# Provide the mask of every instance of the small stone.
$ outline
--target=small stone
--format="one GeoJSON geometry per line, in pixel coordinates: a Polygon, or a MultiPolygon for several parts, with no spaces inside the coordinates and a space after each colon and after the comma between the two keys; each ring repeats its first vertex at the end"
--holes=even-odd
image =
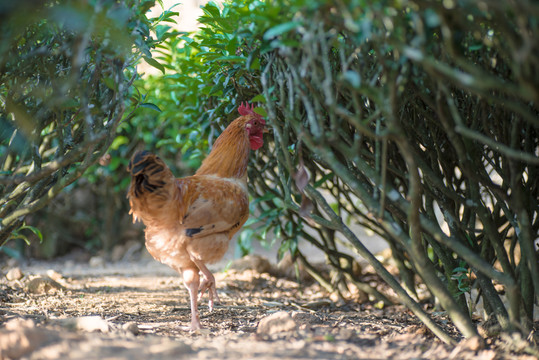
{"type": "Polygon", "coordinates": [[[313,310],[327,307],[331,307],[335,305],[334,304],[331,300],[327,299],[320,299],[322,300],[317,300],[309,302],[303,305],[303,307],[305,307],[309,309],[313,309],[313,310]]]}
{"type": "Polygon", "coordinates": [[[58,281],[63,279],[63,275],[59,273],[52,269],[48,269],[46,273],[48,277],[52,279],[53,280],[58,281]]]}
{"type": "Polygon", "coordinates": [[[26,286],[27,291],[34,294],[45,294],[58,291],[64,289],[64,287],[55,281],[49,278],[38,277],[31,280],[26,286]]]}
{"type": "Polygon", "coordinates": [[[13,281],[22,279],[24,275],[19,267],[15,267],[13,268],[12,268],[7,272],[6,277],[8,281],[13,281]]]}
{"type": "Polygon", "coordinates": [[[113,262],[117,262],[121,260],[124,255],[126,251],[126,249],[124,245],[117,245],[115,246],[114,246],[111,252],[110,259],[113,262]]]}
{"type": "Polygon", "coordinates": [[[40,347],[58,337],[57,334],[48,330],[36,327],[32,320],[14,319],[5,324],[4,328],[0,330],[0,358],[4,359],[17,359],[29,354],[40,347]]]}
{"type": "Polygon", "coordinates": [[[283,311],[279,311],[263,318],[258,324],[257,333],[263,335],[268,335],[285,332],[294,331],[297,329],[297,324],[293,319],[287,312],[283,311]]]}
{"type": "Polygon", "coordinates": [[[33,320],[29,319],[23,320],[25,319],[20,319],[16,318],[7,322],[4,327],[8,330],[17,330],[23,328],[34,328],[35,324],[33,320]]]}
{"type": "Polygon", "coordinates": [[[134,322],[127,322],[129,323],[125,323],[122,327],[125,331],[130,333],[134,335],[138,335],[139,334],[139,330],[138,325],[134,322]]]}
{"type": "Polygon", "coordinates": [[[126,242],[124,246],[125,247],[125,251],[121,259],[123,261],[127,261],[137,259],[140,255],[140,251],[143,247],[143,244],[139,241],[133,240],[129,240],[131,241],[126,242]],[[139,255],[134,255],[137,254],[139,255]]]}
{"type": "MultiPolygon", "coordinates": [[[[289,252],[287,252],[272,271],[271,274],[277,277],[289,279],[295,281],[299,281],[302,283],[307,284],[312,283],[314,279],[307,270],[304,264],[300,261],[296,261],[289,252]]],[[[312,263],[313,266],[319,274],[329,274],[329,266],[324,263],[312,263]]]]}
{"type": "MultiPolygon", "coordinates": [[[[150,355],[149,354],[148,358],[184,358],[188,354],[193,354],[194,352],[193,348],[189,345],[182,342],[176,341],[164,341],[147,347],[147,351],[150,355]]],[[[193,357],[202,359],[204,358],[200,356],[200,352],[197,352],[197,356],[193,357]]],[[[215,358],[215,354],[214,356],[211,358],[215,358]]]]}
{"type": "Polygon", "coordinates": [[[100,331],[104,333],[109,331],[109,325],[107,321],[98,316],[86,316],[82,317],[78,317],[76,321],[77,329],[90,332],[96,331],[100,331]]]}
{"type": "Polygon", "coordinates": [[[9,258],[7,261],[7,264],[6,264],[8,268],[18,267],[17,266],[19,265],[19,261],[17,259],[13,258],[9,258]]]}
{"type": "Polygon", "coordinates": [[[318,324],[322,322],[316,315],[310,313],[304,312],[293,312],[291,316],[294,321],[295,321],[297,325],[301,326],[302,325],[307,325],[318,324]]]}
{"type": "Polygon", "coordinates": [[[253,270],[260,274],[265,273],[270,273],[272,269],[271,263],[265,258],[261,256],[257,255],[249,255],[233,261],[229,268],[241,272],[248,270],[253,270]]]}
{"type": "Polygon", "coordinates": [[[95,256],[89,259],[89,266],[94,268],[99,267],[103,267],[105,263],[105,262],[103,258],[99,256],[95,256]]]}
{"type": "Polygon", "coordinates": [[[356,337],[356,333],[354,330],[347,328],[340,328],[337,333],[336,338],[339,340],[343,340],[348,341],[356,337]]]}
{"type": "Polygon", "coordinates": [[[60,319],[56,321],[59,325],[65,328],[72,330],[78,330],[90,332],[99,331],[105,333],[109,331],[109,323],[105,320],[98,316],[82,316],[84,317],[79,317],[60,319]]]}
{"type": "Polygon", "coordinates": [[[483,349],[484,348],[484,344],[480,336],[474,336],[470,338],[462,341],[461,343],[462,347],[466,348],[472,351],[478,351],[483,349]]]}
{"type": "Polygon", "coordinates": [[[485,321],[478,326],[478,332],[480,336],[486,339],[489,338],[498,336],[502,331],[502,327],[501,326],[498,322],[495,317],[491,317],[491,318],[485,321]]]}
{"type": "Polygon", "coordinates": [[[341,300],[341,296],[337,291],[333,292],[329,295],[329,299],[334,303],[339,303],[341,300]]]}

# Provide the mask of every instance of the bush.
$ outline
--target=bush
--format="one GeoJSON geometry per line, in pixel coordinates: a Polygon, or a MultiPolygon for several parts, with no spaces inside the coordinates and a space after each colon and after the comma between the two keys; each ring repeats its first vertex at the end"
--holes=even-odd
{"type": "Polygon", "coordinates": [[[155,1],[140,0],[120,1],[84,1],[74,0],[65,2],[49,1],[41,2],[29,1],[7,2],[0,5],[0,137],[0,245],[12,238],[27,238],[26,229],[38,232],[34,227],[23,226],[25,216],[42,208],[62,190],[79,178],[88,168],[102,157],[115,137],[116,130],[121,122],[129,119],[134,108],[144,102],[132,84],[138,77],[135,67],[141,57],[151,58],[150,49],[157,43],[150,35],[150,30],[159,19],[149,20],[145,15],[155,1]]]}
{"type": "MultiPolygon", "coordinates": [[[[539,272],[534,244],[539,229],[537,169],[539,80],[537,43],[539,19],[536,7],[528,3],[457,1],[450,2],[357,0],[346,2],[314,1],[278,2],[236,1],[225,5],[222,10],[210,3],[205,9],[202,32],[184,44],[197,52],[193,59],[202,62],[204,72],[192,74],[201,80],[196,102],[211,108],[210,123],[230,112],[242,100],[262,102],[274,135],[274,142],[268,142],[264,154],[257,154],[249,171],[250,187],[262,226],[258,231],[258,237],[273,233],[282,239],[281,252],[289,251],[317,275],[298,248],[298,238],[304,238],[326,252],[328,261],[341,271],[338,282],[359,282],[352,270],[352,256],[338,250],[337,243],[343,242],[369,261],[383,279],[396,291],[400,298],[435,334],[448,343],[454,341],[423,309],[416,300],[416,274],[426,284],[432,299],[436,298],[463,335],[470,338],[478,333],[470,315],[475,302],[482,298],[488,319],[504,330],[529,334],[533,325],[533,304],[538,300],[539,272]],[[395,279],[365,247],[348,226],[353,221],[372,230],[388,241],[401,276],[395,279]]],[[[240,238],[248,249],[252,230],[247,230],[240,238]]],[[[339,287],[318,277],[328,287],[339,287]]]]}
{"type": "MultiPolygon", "coordinates": [[[[273,179],[282,183],[282,192],[276,195],[291,209],[304,217],[310,217],[317,225],[339,232],[368,260],[408,306],[442,339],[449,340],[433,323],[427,320],[413,299],[415,292],[414,274],[421,278],[465,337],[477,334],[470,315],[473,302],[467,303],[464,293],[477,289],[489,317],[496,320],[503,329],[530,332],[533,326],[533,306],[539,295],[539,271],[534,243],[539,229],[537,172],[539,75],[538,44],[531,40],[539,35],[539,15],[530,7],[505,3],[465,1],[436,3],[417,1],[353,1],[348,4],[321,3],[283,11],[294,15],[288,25],[270,28],[262,35],[272,49],[263,55],[265,65],[261,80],[276,140],[275,155],[280,170],[273,179]],[[406,292],[365,248],[344,222],[350,218],[363,224],[385,238],[392,249],[406,292]],[[299,206],[285,189],[295,176],[296,187],[316,205],[310,215],[308,200],[299,206]],[[308,185],[297,179],[307,169],[312,176],[308,185]],[[494,287],[503,284],[508,306],[494,287]]],[[[327,238],[318,244],[333,251],[334,233],[326,231],[327,238]]]]}

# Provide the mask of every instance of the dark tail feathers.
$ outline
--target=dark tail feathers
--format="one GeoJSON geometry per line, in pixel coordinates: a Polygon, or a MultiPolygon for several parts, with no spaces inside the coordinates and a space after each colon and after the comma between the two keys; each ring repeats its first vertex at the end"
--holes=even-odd
{"type": "Polygon", "coordinates": [[[162,188],[167,184],[166,180],[171,177],[172,174],[166,165],[158,156],[147,151],[139,151],[133,155],[127,169],[132,174],[132,182],[130,190],[137,198],[146,192],[152,193],[162,188]]]}

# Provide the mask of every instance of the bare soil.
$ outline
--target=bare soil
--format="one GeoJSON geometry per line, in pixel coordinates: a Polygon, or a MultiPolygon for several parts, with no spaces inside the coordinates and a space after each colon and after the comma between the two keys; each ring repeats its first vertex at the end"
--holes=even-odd
{"type": "MultiPolygon", "coordinates": [[[[182,285],[180,276],[151,260],[110,263],[99,261],[78,264],[72,261],[37,262],[21,267],[24,277],[10,280],[5,276],[10,266],[4,266],[0,288],[0,359],[226,359],[512,359],[527,360],[536,358],[514,347],[511,340],[502,337],[487,341],[484,346],[477,339],[459,342],[456,346],[446,345],[433,336],[408,310],[401,306],[391,306],[380,309],[372,301],[363,303],[335,301],[317,284],[301,285],[294,281],[251,270],[218,272],[216,277],[221,303],[210,313],[204,301],[201,305],[201,320],[205,329],[197,333],[187,330],[190,318],[187,292],[182,285]]],[[[434,318],[456,339],[461,340],[443,313],[433,313],[434,318]]]]}

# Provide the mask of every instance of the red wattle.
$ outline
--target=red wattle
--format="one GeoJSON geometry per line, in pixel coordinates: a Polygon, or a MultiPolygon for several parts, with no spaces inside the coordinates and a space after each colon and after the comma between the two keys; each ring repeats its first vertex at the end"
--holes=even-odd
{"type": "Polygon", "coordinates": [[[263,139],[262,134],[258,135],[251,134],[249,138],[250,142],[250,145],[252,150],[256,150],[263,146],[263,139]]]}

